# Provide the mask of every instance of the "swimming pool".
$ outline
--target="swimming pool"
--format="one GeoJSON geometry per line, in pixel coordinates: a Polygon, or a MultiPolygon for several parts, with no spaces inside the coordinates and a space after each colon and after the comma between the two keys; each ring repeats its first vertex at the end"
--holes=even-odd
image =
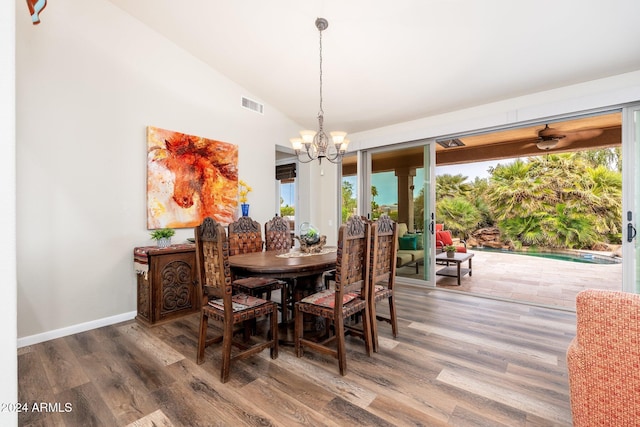
{"type": "Polygon", "coordinates": [[[469,249],[473,251],[496,252],[518,255],[533,256],[557,260],[581,263],[598,264],[618,264],[622,262],[621,259],[608,256],[578,251],[544,251],[528,249],[530,250],[514,250],[498,249],[486,247],[474,247],[469,249]]]}

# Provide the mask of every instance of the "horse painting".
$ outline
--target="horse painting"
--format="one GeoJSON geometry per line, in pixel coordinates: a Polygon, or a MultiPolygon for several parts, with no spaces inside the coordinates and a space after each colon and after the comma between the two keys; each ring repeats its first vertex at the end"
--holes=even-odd
{"type": "Polygon", "coordinates": [[[149,229],[169,227],[174,228],[193,227],[200,224],[204,218],[211,217],[223,224],[232,222],[237,208],[238,182],[237,166],[238,156],[238,149],[236,145],[149,126],[147,130],[148,163],[147,172],[147,225],[149,229]]]}

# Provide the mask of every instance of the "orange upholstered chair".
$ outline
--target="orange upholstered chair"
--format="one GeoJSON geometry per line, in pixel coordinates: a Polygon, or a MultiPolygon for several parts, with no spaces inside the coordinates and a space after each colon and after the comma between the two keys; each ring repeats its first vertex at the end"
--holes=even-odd
{"type": "Polygon", "coordinates": [[[439,253],[443,250],[444,246],[452,245],[456,245],[456,251],[460,253],[467,253],[466,243],[464,240],[460,240],[459,243],[454,243],[450,230],[441,230],[435,232],[435,239],[436,249],[439,253]]]}
{"type": "Polygon", "coordinates": [[[595,290],[589,289],[579,293],[576,298],[577,332],[567,351],[567,363],[569,379],[571,406],[574,426],[626,426],[639,425],[640,421],[640,295],[616,291],[595,290]]]}

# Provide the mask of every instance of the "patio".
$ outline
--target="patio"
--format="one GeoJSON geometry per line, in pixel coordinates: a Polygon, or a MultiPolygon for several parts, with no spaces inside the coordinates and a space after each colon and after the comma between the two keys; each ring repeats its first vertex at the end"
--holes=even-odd
{"type": "MultiPolygon", "coordinates": [[[[622,289],[622,264],[593,264],[565,261],[515,254],[477,251],[470,250],[474,253],[472,264],[473,268],[473,276],[465,275],[461,281],[461,286],[457,286],[457,278],[436,276],[436,287],[460,292],[477,294],[496,298],[575,310],[575,297],[578,292],[587,288],[618,290],[622,289]]],[[[421,278],[423,273],[422,265],[417,276],[414,267],[404,267],[397,270],[397,277],[421,278]]]]}

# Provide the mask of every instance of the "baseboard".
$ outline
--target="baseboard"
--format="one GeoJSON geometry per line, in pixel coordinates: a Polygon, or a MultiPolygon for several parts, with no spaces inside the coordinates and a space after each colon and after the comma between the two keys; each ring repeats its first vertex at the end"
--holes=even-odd
{"type": "Polygon", "coordinates": [[[17,343],[18,348],[36,344],[58,338],[110,325],[134,319],[138,312],[135,311],[130,312],[78,324],[63,328],[25,337],[18,338],[17,343]]]}

